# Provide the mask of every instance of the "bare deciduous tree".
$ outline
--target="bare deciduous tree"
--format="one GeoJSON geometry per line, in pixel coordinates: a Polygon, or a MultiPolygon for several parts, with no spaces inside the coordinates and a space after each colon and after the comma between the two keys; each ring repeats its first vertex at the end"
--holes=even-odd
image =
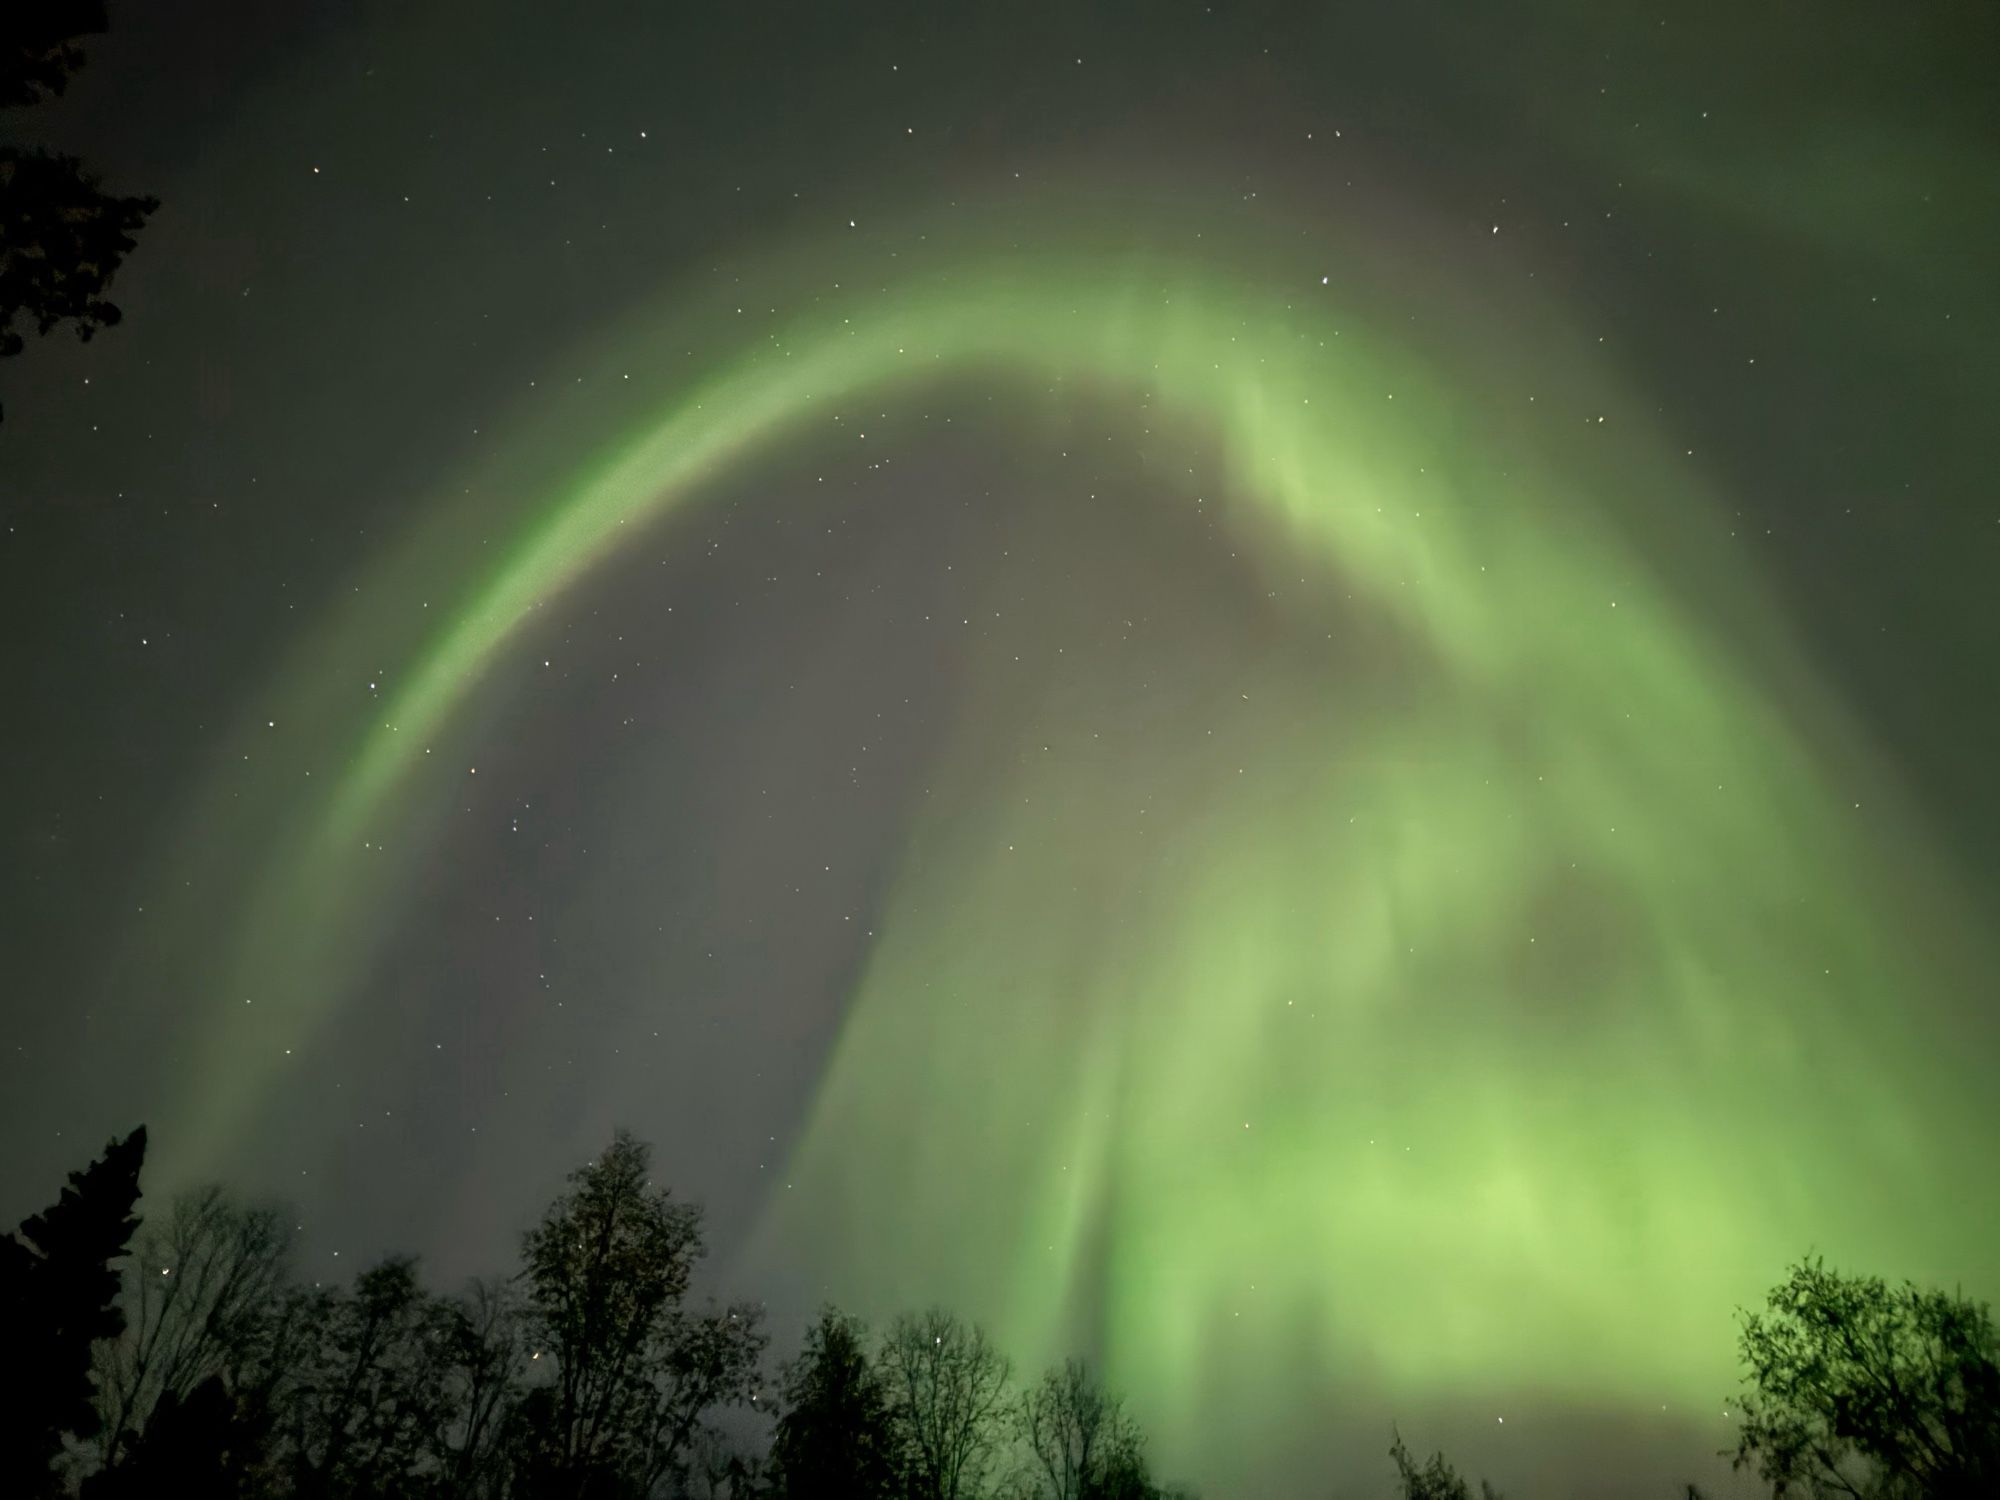
{"type": "Polygon", "coordinates": [[[444,1424],[432,1439],[442,1494],[468,1497],[504,1488],[506,1427],[528,1361],[519,1296],[511,1282],[478,1280],[440,1311],[438,1334],[445,1381],[444,1424]]]}
{"type": "Polygon", "coordinates": [[[175,1197],[162,1223],[141,1234],[125,1281],[125,1335],[98,1347],[98,1407],[103,1421],[101,1458],[105,1467],[115,1467],[133,1434],[143,1429],[164,1396],[181,1403],[209,1376],[220,1376],[232,1389],[240,1385],[246,1367],[258,1360],[287,1267],[292,1232],[276,1208],[238,1205],[220,1187],[208,1186],[175,1197]]]}
{"type": "Polygon", "coordinates": [[[703,1416],[718,1406],[758,1405],[759,1365],[766,1343],[760,1306],[739,1303],[690,1314],[677,1309],[662,1324],[643,1364],[646,1391],[638,1405],[641,1445],[637,1468],[643,1493],[650,1494],[667,1479],[685,1480],[684,1469],[696,1439],[703,1431],[703,1416]]]}
{"type": "Polygon", "coordinates": [[[1104,1390],[1086,1365],[1073,1359],[1048,1372],[1022,1401],[1018,1415],[1021,1437],[1032,1461],[1031,1481],[1037,1493],[1051,1500],[1099,1500],[1137,1476],[1143,1486],[1144,1466],[1140,1436],[1117,1399],[1104,1390]]]}
{"type": "Polygon", "coordinates": [[[351,1287],[298,1292],[284,1336],[298,1346],[278,1392],[281,1415],[276,1436],[279,1462],[289,1476],[291,1494],[302,1498],[405,1494],[431,1477],[436,1436],[448,1423],[448,1374],[442,1305],[418,1285],[412,1260],[397,1257],[364,1271],[351,1287]]]}
{"type": "Polygon", "coordinates": [[[992,1346],[983,1331],[939,1309],[898,1319],[885,1338],[879,1362],[902,1445],[910,1491],[915,1500],[967,1500],[980,1492],[1002,1441],[1007,1402],[1008,1361],[992,1346]]]}

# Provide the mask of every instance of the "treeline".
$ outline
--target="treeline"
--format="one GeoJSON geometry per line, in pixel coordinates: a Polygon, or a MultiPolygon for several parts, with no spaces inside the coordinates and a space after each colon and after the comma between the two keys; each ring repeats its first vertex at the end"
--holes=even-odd
{"type": "Polygon", "coordinates": [[[125,1500],[161,1496],[320,1500],[627,1500],[663,1496],[964,1500],[1000,1495],[1068,1500],[1154,1500],[1139,1430],[1083,1366],[1072,1362],[1019,1391],[1005,1359],[980,1330],[940,1310],[900,1318],[878,1336],[829,1308],[773,1377],[760,1306],[695,1304],[689,1282],[703,1251],[701,1212],[650,1181],[647,1146],[625,1133],[575,1174],[522,1239],[518,1271],[446,1296],[423,1286],[411,1259],[387,1259],[343,1285],[299,1284],[288,1275],[293,1225],[279,1209],[241,1204],[215,1187],[181,1195],[142,1228],[134,1214],[146,1138],[138,1131],[71,1178],[58,1203],[0,1242],[0,1325],[9,1329],[0,1406],[0,1496],[125,1500]]]}
{"type": "MultiPolygon", "coordinates": [[[[58,1202],[0,1239],[0,1497],[118,1500],[185,1495],[227,1500],[611,1500],[1165,1500],[1137,1426],[1086,1366],[1072,1360],[1023,1386],[981,1330],[939,1309],[900,1318],[878,1333],[828,1308],[774,1372],[758,1305],[693,1303],[691,1275],[703,1252],[700,1210],[650,1182],[647,1146],[624,1133],[575,1174],[522,1240],[518,1271],[447,1296],[423,1287],[409,1258],[390,1258],[340,1286],[299,1284],[288,1272],[293,1228],[278,1209],[242,1204],[215,1187],[181,1195],[142,1226],[136,1215],[145,1142],[141,1129],[71,1177],[58,1202]]],[[[2000,1349],[1987,1307],[1956,1296],[1839,1275],[1807,1261],[1741,1327],[1745,1379],[1736,1459],[1774,1493],[1890,1500],[2000,1496],[2000,1349]]],[[[1470,1500],[1475,1490],[1439,1455],[1419,1463],[1396,1435],[1390,1453],[1403,1500],[1470,1500]]]]}

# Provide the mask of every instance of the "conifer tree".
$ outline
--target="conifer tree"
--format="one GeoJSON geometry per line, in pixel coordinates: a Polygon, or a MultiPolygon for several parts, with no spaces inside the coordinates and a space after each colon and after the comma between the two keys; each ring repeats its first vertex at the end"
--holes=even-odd
{"type": "Polygon", "coordinates": [[[64,1437],[88,1438],[98,1425],[92,1367],[93,1344],[119,1336],[124,1326],[117,1261],[124,1256],[139,1219],[133,1214],[147,1139],[143,1127],[109,1144],[101,1157],[70,1177],[56,1204],[25,1221],[15,1233],[0,1239],[0,1326],[9,1330],[8,1358],[0,1363],[0,1494],[30,1499],[57,1491],[52,1464],[62,1450],[64,1437]]]}
{"type": "Polygon", "coordinates": [[[782,1389],[782,1409],[774,1435],[771,1460],[779,1494],[790,1500],[879,1500],[896,1492],[898,1475],[895,1432],[887,1392],[867,1353],[865,1332],[860,1323],[829,1306],[808,1331],[799,1356],[786,1367],[782,1389]]]}

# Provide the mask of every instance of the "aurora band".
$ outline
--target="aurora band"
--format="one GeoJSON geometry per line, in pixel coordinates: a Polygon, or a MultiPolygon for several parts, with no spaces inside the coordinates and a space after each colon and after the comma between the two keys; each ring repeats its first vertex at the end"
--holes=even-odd
{"type": "MultiPolygon", "coordinates": [[[[1086,1342],[1167,1446],[1190,1463],[1268,1428],[1274,1391],[1354,1371],[1389,1398],[1450,1399],[1505,1385],[1600,1403],[1710,1410],[1730,1382],[1730,1315],[1806,1248],[1901,1275],[1992,1263],[1946,1185],[1994,1142],[1933,1005],[1977,956],[1934,854],[1909,834],[1894,788],[1768,610],[1696,467],[1544,313],[1497,319],[1322,241],[1311,265],[1152,225],[1072,228],[1028,247],[908,224],[894,261],[793,260],[758,272],[780,310],[747,341],[640,316],[601,362],[661,392],[581,465],[558,417],[540,418],[424,524],[299,656],[295,717],[353,745],[331,782],[268,824],[223,988],[277,998],[259,1024],[218,1034],[198,1123],[196,1155],[216,1150],[282,1074],[281,1044],[325,1022],[407,875],[381,853],[385,830],[419,845],[448,797],[426,757],[526,621],[760,454],[846,440],[832,413],[954,382],[1024,395],[1012,442],[1037,442],[1033,413],[1078,404],[1106,423],[1178,430],[1222,467],[1228,524],[1297,587],[1301,623],[1332,600],[1371,623],[1373,671],[1316,675],[1276,660],[1227,685],[1248,764],[1161,746],[1154,822],[1136,833],[1119,765],[1024,757],[994,772],[947,748],[878,931],[752,1259],[810,1259],[842,1302],[874,1315],[935,1297],[982,1317],[1029,1366],[1086,1342]],[[401,664],[360,735],[322,684],[375,656],[401,664]],[[475,529],[504,543],[469,577],[451,542],[475,529]],[[381,624],[380,600],[410,598],[429,594],[418,630],[381,624]],[[527,471],[551,476],[536,493],[494,502],[527,471]]],[[[1065,709],[1031,705],[1003,724],[968,683],[959,740],[1060,735],[1065,709]]]]}

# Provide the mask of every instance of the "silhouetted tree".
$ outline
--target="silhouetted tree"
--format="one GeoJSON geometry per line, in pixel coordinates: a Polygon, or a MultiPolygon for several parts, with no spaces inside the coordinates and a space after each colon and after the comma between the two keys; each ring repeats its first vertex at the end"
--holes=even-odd
{"type": "Polygon", "coordinates": [[[81,1500],[153,1500],[167,1496],[199,1496],[206,1500],[253,1500],[276,1493],[267,1464],[268,1416],[258,1401],[234,1394],[221,1374],[209,1374],[184,1393],[167,1388],[150,1407],[143,1429],[129,1438],[117,1467],[104,1469],[84,1480],[81,1500]]]}
{"type": "Polygon", "coordinates": [[[1769,1296],[1765,1313],[1744,1315],[1739,1347],[1747,1372],[1735,1466],[1754,1466],[1776,1495],[1846,1496],[1858,1500],[1943,1500],[2000,1494],[2000,1349],[1988,1307],[1954,1295],[1830,1272],[1816,1259],[1802,1263],[1769,1296]]]}
{"type": "Polygon", "coordinates": [[[501,1492],[506,1485],[508,1427],[528,1361],[519,1295],[511,1283],[474,1281],[462,1296],[439,1307],[434,1331],[442,1367],[444,1423],[432,1435],[433,1460],[441,1496],[471,1496],[501,1492]]]}
{"type": "Polygon", "coordinates": [[[6,1358],[0,1361],[0,1494],[24,1500],[54,1492],[57,1483],[51,1467],[66,1437],[87,1438],[98,1430],[92,1357],[95,1342],[116,1337],[123,1327],[116,1262],[123,1257],[139,1221],[133,1215],[147,1138],[143,1127],[108,1145],[103,1155],[69,1180],[55,1205],[25,1221],[14,1234],[0,1238],[0,1328],[7,1330],[6,1358]]]}
{"type": "Polygon", "coordinates": [[[696,1500],[748,1500],[784,1493],[766,1484],[766,1467],[754,1453],[747,1452],[734,1441],[714,1428],[704,1428],[691,1444],[688,1476],[682,1490],[696,1500]]]}
{"type": "Polygon", "coordinates": [[[296,1353],[279,1385],[277,1446],[293,1494],[306,1500],[414,1495],[426,1487],[439,1432],[448,1424],[447,1315],[416,1283],[413,1261],[391,1258],[359,1275],[351,1289],[316,1289],[297,1294],[283,1334],[296,1353]]]}
{"type": "Polygon", "coordinates": [[[787,1500],[887,1500],[899,1487],[899,1470],[896,1432],[884,1383],[868,1357],[864,1327],[829,1306],[807,1332],[800,1354],[785,1368],[781,1391],[782,1406],[773,1439],[771,1461],[776,1493],[787,1500]]]}
{"type": "Polygon", "coordinates": [[[1140,1435],[1117,1399],[1107,1394],[1082,1362],[1071,1359],[1046,1374],[1021,1402],[1018,1412],[1021,1439],[1032,1459],[1033,1492],[1053,1500],[1109,1500],[1151,1493],[1140,1435]]]}
{"type": "Polygon", "coordinates": [[[783,1376],[784,1415],[766,1463],[757,1433],[715,1419],[729,1407],[771,1412],[760,1373],[766,1341],[757,1305],[687,1306],[691,1267],[701,1254],[700,1215],[647,1180],[647,1147],[621,1132],[602,1158],[579,1170],[523,1242],[525,1269],[507,1282],[475,1282],[457,1298],[426,1292],[409,1258],[387,1259],[343,1286],[287,1282],[288,1214],[241,1206],[213,1187],[184,1195],[143,1236],[122,1287],[116,1264],[133,1238],[144,1132],[136,1132],[72,1178],[57,1204],[0,1241],[0,1314],[11,1340],[0,1417],[0,1500],[42,1500],[66,1490],[54,1460],[64,1455],[78,1500],[365,1500],[979,1500],[1053,1493],[1057,1500],[1167,1500],[1148,1475],[1138,1431],[1078,1364],[1051,1373],[1024,1409],[1010,1403],[1007,1364],[978,1329],[939,1311],[898,1320],[871,1361],[863,1327],[828,1308],[783,1376]],[[1021,1433],[1047,1472],[1022,1485],[998,1468],[1021,1433]]]}
{"type": "Polygon", "coordinates": [[[905,1466],[906,1489],[912,1500],[968,1500],[979,1493],[1003,1439],[1009,1365],[979,1329],[938,1308],[922,1314],[897,1319],[884,1340],[879,1362],[905,1466]]]}
{"type": "MultiPolygon", "coordinates": [[[[1398,1433],[1394,1433],[1390,1454],[1396,1465],[1402,1500],[1471,1500],[1472,1492],[1468,1484],[1446,1460],[1441,1452],[1434,1453],[1426,1465],[1419,1467],[1398,1433]]],[[[1483,1500],[1502,1500],[1498,1493],[1489,1483],[1482,1480],[1479,1493],[1483,1500]]]]}
{"type": "Polygon", "coordinates": [[[0,109],[32,105],[63,94],[69,77],[82,67],[86,57],[77,38],[102,32],[107,28],[104,0],[41,0],[39,4],[10,7],[0,29],[0,109]]]}
{"type": "MultiPolygon", "coordinates": [[[[160,206],[152,197],[116,197],[100,191],[98,180],[78,158],[45,151],[0,147],[0,358],[20,353],[26,342],[16,323],[29,325],[44,336],[63,323],[73,324],[81,340],[119,321],[123,314],[103,294],[148,216],[160,206]]],[[[85,59],[77,38],[105,30],[105,10],[101,0],[24,0],[0,7],[0,107],[28,106],[60,94],[85,59]]]]}
{"type": "Polygon", "coordinates": [[[208,1186],[175,1198],[162,1225],[148,1227],[137,1240],[122,1302],[127,1324],[122,1337],[98,1346],[98,1406],[102,1419],[102,1464],[116,1468],[132,1435],[147,1425],[158,1403],[169,1396],[184,1400],[212,1376],[222,1376],[227,1389],[242,1392],[256,1382],[251,1372],[269,1355],[263,1345],[279,1302],[291,1240],[290,1226],[275,1208],[239,1206],[218,1187],[208,1186]]]}
{"type": "Polygon", "coordinates": [[[651,1496],[665,1482],[684,1483],[686,1463],[695,1439],[704,1430],[703,1417],[714,1409],[757,1405],[760,1361],[766,1345],[761,1307],[747,1302],[689,1312],[674,1308],[665,1319],[641,1366],[644,1389],[638,1408],[638,1493],[651,1496]]]}
{"type": "Polygon", "coordinates": [[[1092,1500],[1192,1500],[1190,1492],[1180,1488],[1161,1488],[1152,1479],[1141,1443],[1135,1429],[1130,1444],[1114,1446],[1095,1474],[1089,1478],[1085,1494],[1092,1500]]]}
{"type": "Polygon", "coordinates": [[[523,1464],[546,1493],[580,1497],[623,1493],[648,1494],[679,1471],[706,1411],[750,1400],[763,1341],[760,1310],[746,1304],[692,1314],[682,1306],[694,1263],[702,1252],[699,1209],[650,1184],[648,1147],[621,1130],[603,1156],[570,1175],[570,1185],[524,1239],[524,1282],[534,1362],[549,1373],[524,1396],[517,1416],[523,1464]]]}

